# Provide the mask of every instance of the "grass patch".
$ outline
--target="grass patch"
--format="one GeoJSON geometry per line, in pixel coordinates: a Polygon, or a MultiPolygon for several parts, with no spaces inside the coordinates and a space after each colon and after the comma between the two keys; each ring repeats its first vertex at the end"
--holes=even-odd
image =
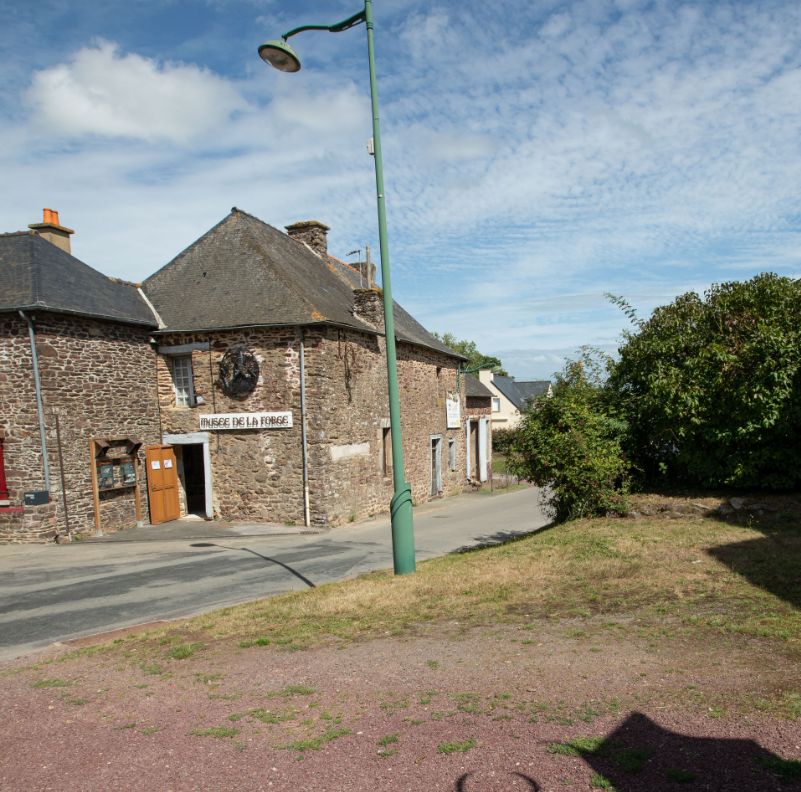
{"type": "Polygon", "coordinates": [[[614,761],[623,771],[631,774],[635,774],[641,772],[647,761],[652,757],[653,752],[647,749],[639,748],[626,748],[617,752],[614,757],[614,761]]]}
{"type": "Polygon", "coordinates": [[[399,734],[395,733],[380,738],[377,741],[377,745],[380,747],[385,747],[388,745],[398,742],[399,734]]]}
{"type": "Polygon", "coordinates": [[[461,742],[450,742],[440,743],[437,748],[438,753],[449,755],[455,753],[465,753],[467,752],[476,746],[476,741],[471,738],[461,742]]]}
{"type": "Polygon", "coordinates": [[[44,679],[36,680],[30,686],[36,689],[43,689],[67,687],[73,684],[71,681],[55,678],[46,678],[44,679]]]}
{"type": "Polygon", "coordinates": [[[317,692],[315,688],[302,684],[293,684],[286,686],[280,690],[271,692],[267,694],[267,698],[274,698],[278,697],[283,698],[290,698],[298,696],[309,696],[313,695],[317,692]]]}
{"type": "Polygon", "coordinates": [[[292,720],[296,717],[294,711],[284,710],[286,711],[272,711],[261,708],[249,710],[248,715],[253,718],[263,723],[270,724],[276,724],[292,720]]]}
{"type": "Polygon", "coordinates": [[[334,728],[326,731],[320,735],[292,742],[280,747],[285,749],[292,750],[302,753],[309,750],[319,750],[327,743],[346,735],[350,734],[352,730],[345,728],[334,728]]]}
{"type": "Polygon", "coordinates": [[[422,706],[426,706],[432,702],[433,698],[439,693],[435,690],[430,690],[426,691],[418,695],[418,703],[422,706]]]}
{"type": "Polygon", "coordinates": [[[193,730],[189,733],[194,736],[209,737],[220,739],[232,738],[238,735],[240,731],[237,727],[218,726],[220,727],[212,727],[203,729],[199,728],[193,730]]]}
{"type": "Polygon", "coordinates": [[[139,665],[140,670],[147,675],[160,676],[166,674],[166,669],[158,664],[152,663],[148,663],[144,662],[139,665]]]}
{"type": "Polygon", "coordinates": [[[205,644],[200,642],[187,644],[180,644],[174,647],[167,652],[167,656],[176,660],[182,660],[187,659],[192,656],[197,652],[205,648],[205,644]]]}
{"type": "Polygon", "coordinates": [[[239,642],[239,648],[250,648],[256,646],[267,646],[272,643],[271,639],[265,636],[260,636],[254,639],[243,640],[239,642]]]}
{"type": "Polygon", "coordinates": [[[566,742],[548,744],[547,752],[554,754],[570,756],[595,755],[601,755],[605,752],[606,744],[604,738],[598,737],[579,737],[566,742]]]}
{"type": "Polygon", "coordinates": [[[606,790],[609,792],[616,792],[616,789],[610,780],[600,773],[594,773],[590,780],[590,787],[594,789],[599,789],[606,790]]]}
{"type": "Polygon", "coordinates": [[[220,680],[223,678],[223,674],[219,673],[195,673],[195,679],[199,682],[205,684],[211,684],[220,680]]]}
{"type": "Polygon", "coordinates": [[[409,698],[398,698],[396,699],[386,699],[381,701],[379,705],[382,710],[390,714],[409,707],[409,698]]]}

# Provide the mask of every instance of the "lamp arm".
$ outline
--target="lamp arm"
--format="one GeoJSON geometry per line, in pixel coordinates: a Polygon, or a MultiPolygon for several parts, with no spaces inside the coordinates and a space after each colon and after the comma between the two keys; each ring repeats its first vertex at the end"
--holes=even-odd
{"type": "Polygon", "coordinates": [[[363,10],[336,24],[328,26],[322,25],[306,25],[290,30],[281,37],[284,41],[293,36],[300,33],[311,30],[319,30],[336,33],[345,31],[365,21],[366,17],[363,10]]]}

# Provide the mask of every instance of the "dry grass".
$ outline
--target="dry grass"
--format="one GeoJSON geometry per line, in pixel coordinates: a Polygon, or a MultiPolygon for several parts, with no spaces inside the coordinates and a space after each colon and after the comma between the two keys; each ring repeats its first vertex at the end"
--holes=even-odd
{"type": "MultiPolygon", "coordinates": [[[[300,649],[330,641],[339,642],[413,633],[420,625],[432,622],[456,622],[462,627],[501,621],[525,622],[537,619],[623,614],[636,619],[640,628],[672,622],[688,630],[711,630],[752,635],[780,641],[791,651],[801,647],[801,592],[797,571],[801,566],[801,531],[795,519],[763,527],[735,525],[703,517],[655,518],[583,520],[559,526],[499,547],[450,556],[421,564],[417,574],[396,578],[390,572],[370,573],[354,580],[233,607],[189,620],[169,631],[186,641],[237,641],[239,645],[267,643],[278,649],[300,649]]],[[[155,647],[164,632],[134,638],[155,647]]]]}

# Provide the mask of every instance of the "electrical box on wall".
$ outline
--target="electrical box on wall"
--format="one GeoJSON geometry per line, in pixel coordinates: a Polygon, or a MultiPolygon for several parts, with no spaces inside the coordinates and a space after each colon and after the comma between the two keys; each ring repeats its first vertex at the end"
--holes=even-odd
{"type": "Polygon", "coordinates": [[[41,490],[37,491],[24,492],[24,506],[30,506],[41,505],[49,503],[49,491],[45,490],[41,490]]]}

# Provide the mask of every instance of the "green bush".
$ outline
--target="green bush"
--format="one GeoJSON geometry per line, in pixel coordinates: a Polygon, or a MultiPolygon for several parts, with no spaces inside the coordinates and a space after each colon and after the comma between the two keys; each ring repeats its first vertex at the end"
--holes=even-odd
{"type": "Polygon", "coordinates": [[[713,285],[702,298],[693,292],[682,295],[671,304],[656,309],[646,322],[636,321],[624,301],[614,298],[636,323],[637,331],[627,333],[607,385],[608,397],[632,427],[625,446],[632,461],[643,471],[647,484],[678,482],[694,485],[781,489],[793,488],[801,484],[801,466],[798,459],[801,442],[801,281],[764,273],[748,281],[713,285]]]}
{"type": "Polygon", "coordinates": [[[508,429],[500,428],[498,429],[493,429],[492,436],[492,449],[494,453],[507,454],[511,449],[514,443],[517,433],[516,429],[508,429]]]}
{"type": "Polygon", "coordinates": [[[600,382],[600,367],[586,354],[581,360],[568,363],[563,373],[557,375],[552,397],[537,399],[536,408],[529,411],[518,428],[510,450],[510,467],[518,475],[546,488],[546,498],[558,521],[608,513],[623,513],[627,512],[628,472],[621,441],[626,428],[607,404],[605,392],[600,382]]]}

